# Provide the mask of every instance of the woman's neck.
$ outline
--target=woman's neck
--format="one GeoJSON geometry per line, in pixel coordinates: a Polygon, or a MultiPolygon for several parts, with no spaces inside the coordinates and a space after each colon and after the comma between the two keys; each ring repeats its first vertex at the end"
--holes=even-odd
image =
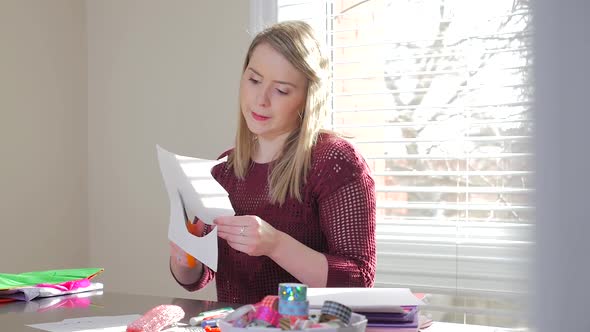
{"type": "Polygon", "coordinates": [[[281,135],[270,138],[266,137],[258,137],[256,149],[254,153],[253,160],[257,163],[262,163],[260,164],[268,163],[278,158],[282,151],[285,142],[290,133],[286,133],[281,135]]]}

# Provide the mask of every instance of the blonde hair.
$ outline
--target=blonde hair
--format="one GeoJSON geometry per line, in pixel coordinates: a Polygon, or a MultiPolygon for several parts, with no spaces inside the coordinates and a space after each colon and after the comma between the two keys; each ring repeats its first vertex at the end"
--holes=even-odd
{"type": "MultiPolygon", "coordinates": [[[[269,196],[271,203],[278,203],[282,205],[289,196],[302,202],[301,187],[306,181],[311,162],[311,151],[322,128],[326,113],[325,106],[327,94],[328,60],[323,53],[321,44],[315,36],[313,30],[307,23],[299,21],[286,21],[271,26],[258,34],[251,43],[244,62],[243,71],[247,68],[254,49],[264,42],[280,53],[297,69],[307,77],[308,85],[305,107],[300,113],[300,124],[286,139],[281,155],[273,162],[271,171],[269,175],[269,196]]],[[[240,110],[234,150],[228,156],[228,163],[238,178],[244,179],[252,163],[251,157],[256,145],[256,137],[249,130],[244,117],[240,110]]]]}

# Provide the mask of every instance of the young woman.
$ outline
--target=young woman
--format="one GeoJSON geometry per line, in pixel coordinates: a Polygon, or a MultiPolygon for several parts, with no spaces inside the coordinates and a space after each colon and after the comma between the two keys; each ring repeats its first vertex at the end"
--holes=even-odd
{"type": "MultiPolygon", "coordinates": [[[[226,153],[228,160],[212,168],[213,176],[229,194],[236,216],[216,218],[215,223],[220,238],[218,271],[214,272],[199,262],[192,268],[186,262],[185,253],[172,243],[170,266],[173,275],[180,285],[191,291],[203,288],[211,279],[216,278],[218,301],[244,304],[257,302],[266,295],[275,295],[280,282],[300,282],[312,287],[373,287],[376,261],[375,244],[375,186],[366,162],[352,145],[335,134],[322,130],[327,94],[328,62],[310,26],[303,22],[291,21],[276,24],[258,34],[252,42],[247,53],[241,78],[239,124],[234,148],[226,153]]],[[[204,227],[191,225],[193,234],[202,235],[204,227]]]]}

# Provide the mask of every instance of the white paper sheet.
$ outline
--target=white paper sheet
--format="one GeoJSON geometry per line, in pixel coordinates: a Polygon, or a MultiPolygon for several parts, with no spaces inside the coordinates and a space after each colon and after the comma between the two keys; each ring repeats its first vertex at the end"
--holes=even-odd
{"type": "MultiPolygon", "coordinates": [[[[527,331],[529,330],[524,328],[520,329],[518,328],[514,329],[495,327],[478,325],[462,324],[454,323],[438,322],[434,322],[431,326],[423,330],[426,332],[510,332],[527,331]]],[[[367,327],[367,332],[370,330],[367,327]]]]}
{"type": "Polygon", "coordinates": [[[215,227],[208,235],[201,237],[197,237],[189,233],[185,225],[186,218],[193,221],[195,217],[212,226],[214,218],[221,216],[231,216],[235,215],[227,193],[224,189],[212,176],[210,172],[211,168],[225,160],[210,160],[176,155],[156,145],[161,171],[170,201],[170,220],[168,232],[169,240],[175,243],[182,249],[213,270],[217,270],[218,251],[217,246],[217,231],[215,227]]]}
{"type": "Polygon", "coordinates": [[[132,315],[110,316],[85,317],[66,319],[60,322],[45,323],[28,325],[27,326],[45,331],[56,332],[80,332],[103,331],[109,331],[116,332],[125,331],[127,325],[141,317],[141,315],[136,314],[132,315]]]}
{"type": "Polygon", "coordinates": [[[320,308],[326,300],[338,302],[350,307],[353,311],[364,312],[403,312],[400,306],[423,305],[422,301],[414,296],[409,289],[405,288],[307,288],[307,295],[310,308],[320,308]]]}

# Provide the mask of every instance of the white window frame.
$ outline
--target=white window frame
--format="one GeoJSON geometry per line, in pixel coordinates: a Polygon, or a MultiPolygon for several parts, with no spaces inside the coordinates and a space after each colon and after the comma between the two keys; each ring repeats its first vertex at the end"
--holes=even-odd
{"type": "MultiPolygon", "coordinates": [[[[378,222],[377,230],[378,254],[378,263],[376,287],[409,287],[415,291],[470,295],[481,295],[488,292],[479,288],[458,287],[456,282],[459,264],[473,266],[471,271],[463,270],[462,274],[475,279],[488,280],[493,283],[503,279],[509,280],[512,275],[496,275],[486,271],[485,264],[499,263],[517,267],[529,265],[532,245],[529,237],[532,232],[532,225],[512,225],[508,229],[504,224],[491,222],[483,226],[459,222],[433,223],[417,223],[410,221],[378,222]],[[502,257],[495,257],[497,249],[493,253],[481,253],[481,248],[470,250],[469,243],[488,240],[487,245],[501,247],[502,257]],[[405,262],[406,271],[396,263],[401,260],[405,262]],[[399,274],[407,274],[408,278],[399,282],[399,274]],[[483,240],[488,234],[496,234],[496,239],[491,238],[483,240]],[[445,285],[439,284],[442,279],[448,279],[445,285]],[[422,271],[422,276],[416,276],[416,271],[422,271]],[[394,243],[387,241],[387,239],[395,239],[394,243]],[[484,256],[488,260],[480,260],[484,256]]],[[[253,36],[267,26],[276,22],[278,17],[276,0],[250,0],[250,30],[253,36]]],[[[490,292],[495,295],[520,297],[527,292],[520,289],[516,291],[490,292]]],[[[527,284],[526,276],[517,276],[519,284],[527,284]]]]}

